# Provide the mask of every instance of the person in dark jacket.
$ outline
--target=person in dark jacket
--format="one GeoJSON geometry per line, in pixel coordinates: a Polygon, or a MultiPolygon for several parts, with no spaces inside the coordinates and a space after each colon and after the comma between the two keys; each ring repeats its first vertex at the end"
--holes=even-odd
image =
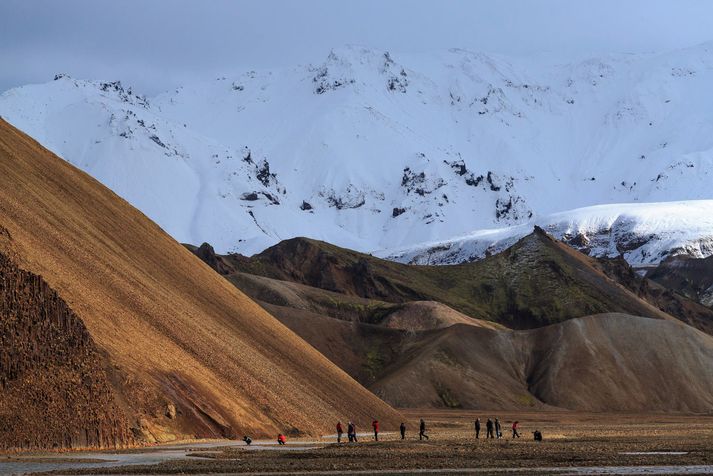
{"type": "Polygon", "coordinates": [[[421,440],[424,438],[428,440],[429,438],[427,434],[426,433],[426,425],[424,420],[420,418],[419,433],[419,439],[421,440]]]}
{"type": "Polygon", "coordinates": [[[243,440],[246,444],[246,445],[250,446],[252,442],[252,440],[249,436],[245,435],[243,439],[243,440]]]}
{"type": "Polygon", "coordinates": [[[502,430],[499,418],[496,418],[495,421],[495,430],[496,436],[498,439],[502,438],[502,430]]]}
{"type": "Polygon", "coordinates": [[[403,421],[400,425],[400,429],[401,439],[403,440],[405,439],[406,427],[405,423],[403,421]]]}
{"type": "Polygon", "coordinates": [[[534,440],[537,441],[542,441],[543,437],[541,432],[539,430],[535,430],[533,433],[534,440]]]}
{"type": "Polygon", "coordinates": [[[341,439],[343,434],[343,429],[342,425],[340,421],[338,421],[336,426],[337,438],[337,443],[341,443],[341,439]]]}
{"type": "Polygon", "coordinates": [[[476,418],[475,423],[474,422],[475,429],[476,439],[479,439],[479,436],[481,428],[481,423],[479,418],[476,418]]]}
{"type": "Polygon", "coordinates": [[[373,427],[375,441],[378,441],[379,425],[379,424],[378,420],[374,419],[372,423],[372,429],[373,427]]]}
{"type": "Polygon", "coordinates": [[[348,430],[347,428],[348,437],[348,441],[351,442],[357,442],[357,437],[356,432],[355,425],[351,420],[348,424],[348,430]]]}
{"type": "Polygon", "coordinates": [[[494,436],[493,432],[494,426],[492,421],[489,417],[486,423],[486,439],[490,438],[494,438],[494,436]]]}

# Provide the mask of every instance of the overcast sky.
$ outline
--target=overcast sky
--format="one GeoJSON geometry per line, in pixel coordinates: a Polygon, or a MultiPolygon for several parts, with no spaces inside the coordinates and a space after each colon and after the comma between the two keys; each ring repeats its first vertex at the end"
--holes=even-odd
{"type": "Polygon", "coordinates": [[[172,86],[189,77],[230,73],[255,68],[321,62],[331,48],[353,43],[407,54],[457,47],[507,55],[550,53],[571,57],[603,53],[643,52],[673,49],[713,40],[713,1],[703,0],[431,0],[264,0],[248,1],[198,0],[112,1],[90,0],[0,0],[0,91],[25,83],[49,81],[57,71],[88,79],[119,79],[150,95],[172,86]]]}

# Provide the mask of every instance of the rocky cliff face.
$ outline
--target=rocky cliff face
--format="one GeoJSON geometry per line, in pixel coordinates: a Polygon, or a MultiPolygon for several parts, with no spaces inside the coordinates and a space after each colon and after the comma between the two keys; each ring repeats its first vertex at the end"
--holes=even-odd
{"type": "Polygon", "coordinates": [[[133,437],[126,416],[115,400],[114,393],[103,367],[103,360],[83,322],[41,277],[18,268],[9,255],[0,252],[0,423],[0,449],[15,449],[101,447],[116,447],[132,443],[133,437]]]}

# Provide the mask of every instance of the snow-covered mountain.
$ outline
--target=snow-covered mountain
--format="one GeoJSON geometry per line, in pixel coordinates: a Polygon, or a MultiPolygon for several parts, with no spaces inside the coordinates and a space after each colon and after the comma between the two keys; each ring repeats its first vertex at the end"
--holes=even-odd
{"type": "Polygon", "coordinates": [[[353,46],[334,51],[321,63],[272,71],[255,71],[193,83],[148,99],[117,82],[85,81],[59,75],[52,82],[9,90],[0,96],[0,115],[67,160],[99,179],[183,242],[211,242],[219,252],[254,253],[283,239],[302,234],[358,250],[401,249],[486,229],[541,223],[559,211],[604,204],[713,199],[713,43],[692,48],[656,55],[620,55],[566,63],[547,59],[513,59],[452,49],[439,55],[408,57],[353,46]]]}
{"type": "Polygon", "coordinates": [[[697,201],[615,204],[587,207],[540,217],[535,222],[498,229],[478,230],[463,236],[431,243],[425,243],[398,250],[384,250],[374,253],[382,257],[396,261],[413,264],[453,264],[474,261],[508,248],[521,238],[532,232],[535,224],[549,233],[588,254],[600,257],[616,257],[622,255],[632,266],[644,268],[657,264],[671,254],[682,254],[699,258],[713,255],[713,199],[697,201]]]}

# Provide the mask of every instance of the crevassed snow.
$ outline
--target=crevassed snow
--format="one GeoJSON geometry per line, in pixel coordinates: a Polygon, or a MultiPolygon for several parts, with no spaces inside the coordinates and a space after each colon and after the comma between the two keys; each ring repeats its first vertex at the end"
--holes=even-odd
{"type": "Polygon", "coordinates": [[[710,199],[713,158],[713,44],[654,55],[619,55],[562,63],[547,59],[516,59],[458,50],[425,56],[405,56],[359,47],[345,47],[310,65],[196,81],[148,99],[118,83],[78,80],[62,76],[48,83],[17,88],[0,95],[0,115],[67,160],[96,177],[149,216],[182,243],[210,241],[219,252],[236,251],[249,255],[290,236],[309,236],[361,251],[401,248],[463,235],[473,230],[520,226],[564,210],[601,204],[710,199]]]}
{"type": "Polygon", "coordinates": [[[453,239],[417,245],[397,250],[380,250],[375,255],[402,262],[416,264],[452,264],[473,261],[498,252],[510,246],[524,236],[530,233],[536,224],[552,235],[594,256],[615,257],[621,255],[634,266],[655,265],[670,254],[685,254],[696,257],[705,257],[713,254],[713,200],[675,202],[612,204],[588,207],[557,213],[540,218],[531,223],[506,228],[476,231],[453,239]]]}

